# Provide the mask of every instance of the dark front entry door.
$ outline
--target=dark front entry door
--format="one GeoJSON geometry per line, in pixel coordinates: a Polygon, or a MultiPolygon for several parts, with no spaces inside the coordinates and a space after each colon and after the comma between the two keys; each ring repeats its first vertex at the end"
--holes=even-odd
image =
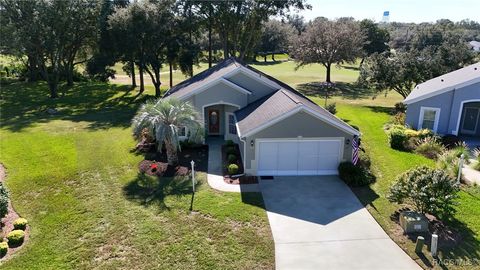
{"type": "Polygon", "coordinates": [[[220,118],[219,110],[211,109],[208,113],[208,123],[209,129],[208,127],[209,133],[210,134],[219,134],[220,126],[220,121],[219,116],[220,118]]]}

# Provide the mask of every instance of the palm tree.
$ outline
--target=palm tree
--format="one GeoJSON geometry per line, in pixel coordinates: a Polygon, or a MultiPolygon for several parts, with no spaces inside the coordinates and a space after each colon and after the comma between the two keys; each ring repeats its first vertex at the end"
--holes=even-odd
{"type": "Polygon", "coordinates": [[[142,131],[146,130],[156,139],[158,147],[158,151],[162,151],[162,145],[165,144],[168,163],[170,165],[176,165],[178,161],[177,151],[180,150],[179,137],[179,129],[185,127],[187,131],[188,140],[199,140],[201,133],[201,126],[198,120],[198,115],[194,107],[189,102],[182,102],[173,98],[168,99],[163,99],[148,101],[139,109],[132,121],[133,131],[135,137],[140,138],[142,131]]]}

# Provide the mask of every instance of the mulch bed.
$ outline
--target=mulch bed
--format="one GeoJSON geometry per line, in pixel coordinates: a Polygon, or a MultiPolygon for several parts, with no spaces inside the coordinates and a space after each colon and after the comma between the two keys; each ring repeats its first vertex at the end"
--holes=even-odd
{"type": "Polygon", "coordinates": [[[234,185],[243,184],[257,184],[258,182],[258,180],[256,176],[242,176],[234,178],[230,177],[229,175],[225,175],[224,177],[224,181],[229,184],[236,184],[234,185]]]}
{"type": "Polygon", "coordinates": [[[162,150],[162,153],[157,152],[153,149],[145,154],[145,160],[141,161],[138,166],[141,173],[153,176],[164,177],[185,176],[191,173],[191,163],[192,159],[195,163],[195,170],[198,171],[206,172],[208,168],[208,146],[204,145],[200,145],[187,148],[182,148],[182,151],[178,153],[179,162],[177,166],[169,166],[167,162],[166,152],[162,150]]]}
{"type": "Polygon", "coordinates": [[[429,232],[421,233],[414,233],[406,234],[401,227],[399,221],[399,217],[401,212],[406,211],[410,211],[410,208],[403,208],[398,210],[391,215],[391,220],[395,222],[396,226],[394,229],[394,234],[410,240],[415,243],[418,236],[423,236],[425,240],[425,244],[429,247],[431,243],[431,235],[435,232],[438,236],[438,248],[450,248],[454,247],[458,245],[462,242],[462,235],[457,231],[449,227],[443,222],[432,215],[426,214],[426,217],[429,221],[429,232]]]}
{"type": "MultiPolygon", "coordinates": [[[[7,234],[14,229],[13,222],[20,217],[16,212],[13,207],[10,200],[8,207],[8,212],[5,217],[1,219],[0,228],[0,237],[4,237],[6,238],[7,234]]],[[[14,253],[25,245],[29,238],[30,228],[29,224],[27,227],[24,232],[25,232],[25,236],[24,241],[21,245],[15,246],[9,246],[8,250],[6,255],[1,258],[3,261],[9,258],[14,253]]],[[[4,166],[0,163],[0,182],[4,182],[6,178],[6,171],[4,166]]],[[[0,243],[2,239],[0,238],[0,243]]]]}

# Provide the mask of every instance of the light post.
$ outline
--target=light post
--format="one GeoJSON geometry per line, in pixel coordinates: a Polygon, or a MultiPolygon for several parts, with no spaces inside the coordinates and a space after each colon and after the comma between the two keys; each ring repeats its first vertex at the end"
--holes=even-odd
{"type": "Polygon", "coordinates": [[[460,183],[462,172],[464,160],[464,155],[463,153],[460,157],[459,164],[459,168],[457,180],[457,184],[461,184],[460,183]]]}
{"type": "Polygon", "coordinates": [[[195,192],[195,173],[194,168],[195,162],[192,160],[190,164],[191,164],[192,180],[192,195],[190,209],[190,213],[193,209],[193,204],[195,192]]]}

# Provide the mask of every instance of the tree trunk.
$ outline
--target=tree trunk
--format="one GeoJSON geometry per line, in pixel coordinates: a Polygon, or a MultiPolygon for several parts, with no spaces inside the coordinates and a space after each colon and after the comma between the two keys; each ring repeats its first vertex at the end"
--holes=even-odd
{"type": "MultiPolygon", "coordinates": [[[[48,84],[50,92],[50,98],[58,98],[58,81],[56,79],[52,78],[48,81],[48,84]]],[[[53,76],[55,76],[54,74],[53,76]]]]}
{"type": "Polygon", "coordinates": [[[169,85],[171,89],[173,86],[173,65],[171,61],[169,63],[169,85]]]}
{"type": "Polygon", "coordinates": [[[331,64],[327,64],[326,67],[326,82],[330,83],[331,81],[331,75],[330,77],[331,69],[331,64]]]}
{"type": "Polygon", "coordinates": [[[155,90],[155,95],[156,97],[160,97],[161,96],[161,92],[160,85],[161,87],[160,74],[160,69],[156,70],[154,70],[156,79],[154,82],[155,90]]]}
{"type": "Polygon", "coordinates": [[[362,57],[361,60],[359,67],[362,67],[363,63],[364,63],[365,57],[362,57]]]}
{"type": "Polygon", "coordinates": [[[167,161],[169,165],[174,166],[178,164],[178,157],[177,150],[176,146],[172,145],[172,143],[170,142],[165,141],[165,145],[167,158],[167,161]]]}
{"type": "Polygon", "coordinates": [[[135,64],[133,60],[130,63],[131,69],[130,74],[131,72],[132,84],[132,88],[136,88],[137,87],[136,83],[135,70],[135,64]]]}
{"type": "Polygon", "coordinates": [[[67,80],[67,86],[71,87],[72,85],[73,87],[73,64],[69,64],[68,63],[66,72],[67,80]]]}
{"type": "Polygon", "coordinates": [[[266,54],[262,57],[264,57],[264,62],[267,62],[267,55],[266,54]]]}
{"type": "Polygon", "coordinates": [[[208,35],[208,65],[210,69],[212,66],[212,8],[210,4],[209,9],[209,18],[208,35]]]}
{"type": "Polygon", "coordinates": [[[272,53],[272,58],[273,62],[277,61],[275,59],[275,55],[276,54],[272,53]]]}
{"type": "Polygon", "coordinates": [[[144,85],[144,71],[143,64],[142,61],[139,65],[140,84],[139,94],[140,93],[141,95],[144,91],[145,90],[144,85]]]}
{"type": "Polygon", "coordinates": [[[37,73],[38,75],[38,71],[37,62],[34,56],[28,56],[28,67],[29,75],[28,80],[29,82],[33,82],[38,80],[37,73]]]}

